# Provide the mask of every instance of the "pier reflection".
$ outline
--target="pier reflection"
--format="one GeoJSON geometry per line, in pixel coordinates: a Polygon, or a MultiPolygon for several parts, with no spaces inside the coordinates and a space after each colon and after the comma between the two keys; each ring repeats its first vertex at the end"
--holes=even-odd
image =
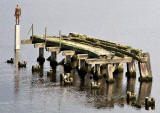
{"type": "MultiPolygon", "coordinates": [[[[86,94],[88,101],[87,99],[88,103],[89,103],[93,104],[95,107],[99,109],[100,108],[114,108],[114,104],[117,104],[122,106],[123,105],[126,103],[125,94],[126,93],[124,89],[123,91],[123,73],[119,73],[114,75],[115,81],[116,82],[112,84],[106,83],[106,79],[105,78],[101,79],[98,80],[98,83],[100,83],[100,88],[96,89],[92,89],[86,90],[87,94],[87,96],[86,94]]],[[[84,80],[88,82],[90,80],[84,80]]]]}
{"type": "MultiPolygon", "coordinates": [[[[37,85],[44,84],[45,83],[44,70],[44,63],[38,62],[39,66],[40,66],[40,70],[36,72],[33,72],[32,70],[32,76],[33,74],[31,84],[32,87],[35,86],[41,87],[37,85]]],[[[48,81],[47,80],[47,82],[48,82],[48,81]]]]}
{"type": "Polygon", "coordinates": [[[44,72],[44,63],[42,62],[38,62],[40,66],[40,70],[41,69],[39,73],[39,75],[42,79],[44,72]]]}
{"type": "Polygon", "coordinates": [[[20,59],[20,52],[21,51],[17,50],[15,52],[15,62],[14,60],[15,64],[15,93],[18,93],[19,89],[19,75],[18,62],[20,59]]]}
{"type": "Polygon", "coordinates": [[[127,91],[134,92],[135,92],[135,88],[136,78],[127,78],[127,89],[126,87],[127,91]]]}
{"type": "Polygon", "coordinates": [[[145,101],[145,97],[149,97],[151,92],[152,84],[152,82],[141,82],[140,85],[138,97],[137,103],[138,101],[139,104],[143,104],[145,101]]]}
{"type": "Polygon", "coordinates": [[[78,89],[81,85],[81,80],[78,73],[77,69],[72,69],[71,71],[71,75],[73,78],[73,86],[77,87],[78,89]]]}
{"type": "MultiPolygon", "coordinates": [[[[95,107],[99,109],[102,108],[106,108],[113,109],[115,105],[117,105],[121,107],[124,107],[124,104],[127,104],[126,93],[128,91],[132,92],[133,93],[135,92],[136,78],[127,78],[127,83],[126,87],[124,87],[123,82],[123,73],[119,73],[115,74],[114,75],[115,82],[112,84],[106,82],[106,78],[102,78],[97,81],[100,85],[99,88],[92,89],[91,86],[91,82],[95,80],[93,80],[93,75],[90,73],[89,72],[84,75],[79,75],[83,73],[79,73],[77,69],[73,69],[70,71],[72,78],[73,76],[73,86],[72,88],[77,91],[81,91],[85,92],[87,104],[91,104],[95,107]]],[[[149,97],[151,92],[152,82],[146,83],[147,82],[142,82],[141,84],[140,82],[139,92],[137,95],[137,99],[135,99],[134,105],[132,104],[134,103],[128,104],[128,105],[135,106],[136,108],[136,105],[144,105],[144,103],[145,97],[149,97]]],[[[48,77],[50,81],[55,83],[59,82],[58,78],[57,80],[56,69],[51,69],[53,70],[53,74],[49,76],[48,77]]],[[[43,78],[43,82],[39,82],[44,84],[45,80],[43,76],[40,80],[39,78],[38,81],[42,81],[43,78]]],[[[44,68],[42,64],[40,68],[44,68]]],[[[42,70],[42,74],[44,73],[42,70]]],[[[68,72],[63,72],[66,73],[68,72]]]]}
{"type": "MultiPolygon", "coordinates": [[[[115,75],[114,74],[115,82],[116,83],[112,84],[106,83],[106,80],[103,78],[98,80],[98,83],[100,83],[100,88],[96,89],[90,89],[92,88],[86,89],[87,95],[87,101],[89,104],[93,104],[96,108],[114,108],[114,106],[115,104],[121,106],[119,107],[124,107],[124,104],[127,104],[126,97],[126,93],[127,91],[134,92],[135,92],[135,87],[136,79],[134,78],[127,78],[127,82],[126,91],[125,89],[123,86],[123,73],[119,73],[115,75]]],[[[138,108],[141,106],[144,106],[145,97],[149,97],[151,92],[152,82],[147,82],[149,83],[143,82],[141,84],[140,82],[139,92],[134,104],[129,104],[132,106],[134,106],[138,108]]],[[[91,78],[90,80],[89,77],[84,77],[87,84],[84,84],[89,86],[90,81],[91,83],[91,78]],[[89,79],[87,80],[86,78],[87,78],[89,79]]]]}

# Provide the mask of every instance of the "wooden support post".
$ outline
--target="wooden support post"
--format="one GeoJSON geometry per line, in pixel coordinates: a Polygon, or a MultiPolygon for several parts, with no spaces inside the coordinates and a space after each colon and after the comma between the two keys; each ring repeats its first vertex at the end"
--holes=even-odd
{"type": "Polygon", "coordinates": [[[67,55],[65,59],[65,63],[68,64],[72,63],[71,62],[71,55],[67,55]]]}
{"type": "Polygon", "coordinates": [[[44,58],[44,48],[39,48],[39,57],[44,58]]]}
{"type": "Polygon", "coordinates": [[[41,64],[42,63],[43,64],[45,60],[44,55],[44,48],[39,48],[39,58],[38,56],[37,61],[41,64]]]}
{"type": "Polygon", "coordinates": [[[86,59],[88,58],[88,54],[78,54],[77,57],[79,63],[78,64],[79,70],[81,68],[85,68],[86,64],[86,59]]]}
{"type": "Polygon", "coordinates": [[[87,68],[89,73],[90,71],[91,73],[92,65],[91,64],[88,64],[87,68]]]}
{"type": "Polygon", "coordinates": [[[85,59],[79,59],[79,69],[84,68],[85,68],[86,64],[85,59]]]}
{"type": "Polygon", "coordinates": [[[69,63],[67,64],[71,63],[71,59],[72,57],[75,53],[75,51],[69,50],[64,50],[66,51],[62,51],[62,55],[67,57],[65,59],[65,64],[66,64],[69,63]]]}
{"type": "Polygon", "coordinates": [[[100,76],[101,75],[100,64],[95,64],[96,72],[97,76],[100,76]]]}
{"type": "Polygon", "coordinates": [[[124,63],[119,63],[117,70],[118,73],[119,71],[119,73],[123,72],[124,69],[123,64],[124,63]]]}
{"type": "Polygon", "coordinates": [[[39,48],[39,57],[37,59],[38,62],[43,63],[45,60],[44,55],[44,51],[45,43],[38,43],[34,44],[35,49],[36,48],[39,48]]]}
{"type": "Polygon", "coordinates": [[[107,72],[107,82],[112,83],[114,82],[112,69],[113,65],[111,64],[107,64],[106,68],[107,72]]]}
{"type": "Polygon", "coordinates": [[[60,53],[60,47],[46,47],[46,51],[52,52],[51,53],[50,61],[50,65],[53,69],[54,68],[58,65],[57,64],[56,58],[58,53],[60,53]]]}
{"type": "Polygon", "coordinates": [[[127,71],[126,75],[129,77],[131,77],[135,78],[136,76],[136,70],[135,61],[134,60],[131,62],[127,63],[127,71]]]}
{"type": "Polygon", "coordinates": [[[123,63],[117,63],[113,64],[113,67],[112,72],[117,73],[122,73],[123,71],[123,63]]]}
{"type": "Polygon", "coordinates": [[[143,57],[147,59],[146,62],[140,62],[138,63],[139,67],[140,76],[139,81],[144,81],[149,82],[147,81],[152,81],[152,73],[150,61],[150,57],[149,53],[145,53],[144,52],[143,57]]]}
{"type": "Polygon", "coordinates": [[[51,52],[51,62],[54,61],[56,61],[56,56],[57,56],[56,52],[51,52]]]}
{"type": "Polygon", "coordinates": [[[101,67],[101,74],[102,76],[106,76],[106,65],[108,64],[102,64],[101,67]]]}

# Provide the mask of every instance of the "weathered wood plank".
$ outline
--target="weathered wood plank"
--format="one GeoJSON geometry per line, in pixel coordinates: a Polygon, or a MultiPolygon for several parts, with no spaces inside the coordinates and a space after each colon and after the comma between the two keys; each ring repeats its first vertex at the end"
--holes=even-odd
{"type": "Polygon", "coordinates": [[[35,45],[34,43],[34,48],[44,48],[45,47],[45,43],[36,43],[35,45]]]}
{"type": "Polygon", "coordinates": [[[32,40],[21,40],[21,44],[32,44],[32,40]]]}
{"type": "Polygon", "coordinates": [[[75,53],[75,51],[69,50],[64,50],[66,51],[62,51],[62,55],[65,56],[69,56],[67,55],[73,56],[75,53]]]}
{"type": "Polygon", "coordinates": [[[60,47],[46,47],[46,51],[52,52],[56,52],[59,53],[60,51],[60,47]]]}
{"type": "Polygon", "coordinates": [[[88,54],[77,54],[77,58],[80,59],[87,59],[88,58],[88,54]]]}
{"type": "Polygon", "coordinates": [[[132,60],[132,58],[130,57],[126,57],[124,58],[109,59],[96,59],[98,58],[88,59],[87,58],[86,63],[91,64],[103,64],[116,63],[122,63],[131,62],[132,60]]]}
{"type": "MultiPolygon", "coordinates": [[[[68,40],[61,40],[60,42],[60,39],[56,37],[50,38],[52,37],[47,37],[46,39],[49,43],[49,41],[52,42],[59,44],[61,42],[62,45],[66,45],[72,47],[73,48],[77,48],[85,51],[89,51],[99,56],[102,55],[106,55],[110,54],[110,51],[108,51],[102,48],[93,47],[89,45],[82,44],[77,42],[75,42],[68,40]]],[[[45,39],[41,36],[34,36],[34,37],[36,40],[40,39],[38,40],[43,40],[45,39]]]]}

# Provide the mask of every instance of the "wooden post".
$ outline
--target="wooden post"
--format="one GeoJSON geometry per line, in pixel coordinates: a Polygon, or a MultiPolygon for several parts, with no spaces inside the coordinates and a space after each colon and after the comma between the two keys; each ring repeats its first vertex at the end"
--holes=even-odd
{"type": "Polygon", "coordinates": [[[88,68],[87,66],[88,70],[88,72],[91,72],[92,66],[91,64],[88,64],[88,68]]]}
{"type": "Polygon", "coordinates": [[[44,48],[39,48],[39,57],[44,58],[44,48]]]}
{"type": "Polygon", "coordinates": [[[149,53],[145,53],[144,52],[143,57],[146,58],[146,62],[140,62],[138,63],[139,67],[140,76],[139,80],[142,81],[147,81],[145,82],[152,81],[152,73],[150,61],[150,57],[149,53]]]}
{"type": "Polygon", "coordinates": [[[96,72],[97,76],[100,76],[101,75],[100,64],[95,64],[96,72]]]}
{"type": "Polygon", "coordinates": [[[45,43],[46,45],[47,33],[47,27],[45,27],[45,43]]]}
{"type": "Polygon", "coordinates": [[[33,24],[32,25],[32,38],[34,34],[33,24]]]}
{"type": "Polygon", "coordinates": [[[61,39],[62,41],[61,31],[59,31],[60,43],[60,49],[61,47],[61,39]]]}
{"type": "Polygon", "coordinates": [[[107,72],[107,82],[112,83],[114,82],[112,69],[113,65],[111,64],[107,64],[106,68],[107,72]]]}
{"type": "Polygon", "coordinates": [[[136,72],[135,61],[134,60],[131,62],[127,63],[127,76],[130,77],[136,77],[136,72]]]}
{"type": "Polygon", "coordinates": [[[69,63],[67,64],[71,63],[71,55],[67,55],[65,59],[65,61],[66,64],[69,63]]]}
{"type": "Polygon", "coordinates": [[[56,53],[57,52],[51,52],[51,61],[56,61],[56,55],[57,57],[56,53]]]}
{"type": "Polygon", "coordinates": [[[127,91],[134,92],[135,90],[135,88],[136,78],[127,78],[127,91]]]}
{"type": "Polygon", "coordinates": [[[86,67],[85,66],[85,59],[79,59],[79,69],[86,67]]]}

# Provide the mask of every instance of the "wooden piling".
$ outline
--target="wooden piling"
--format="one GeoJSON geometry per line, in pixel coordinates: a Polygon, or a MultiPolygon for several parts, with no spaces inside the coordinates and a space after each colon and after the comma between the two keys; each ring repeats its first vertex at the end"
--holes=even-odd
{"type": "Polygon", "coordinates": [[[136,70],[135,61],[133,59],[132,62],[128,62],[127,65],[127,71],[126,76],[131,78],[131,77],[135,78],[136,76],[136,70]]]}
{"type": "Polygon", "coordinates": [[[107,64],[106,68],[107,72],[107,82],[110,83],[114,83],[113,74],[112,70],[113,64],[107,64]]]}
{"type": "Polygon", "coordinates": [[[141,81],[144,82],[142,81],[148,82],[152,81],[152,73],[150,61],[150,57],[149,53],[145,53],[144,52],[143,57],[146,58],[146,62],[140,62],[138,63],[140,74],[139,81],[141,81]]]}

